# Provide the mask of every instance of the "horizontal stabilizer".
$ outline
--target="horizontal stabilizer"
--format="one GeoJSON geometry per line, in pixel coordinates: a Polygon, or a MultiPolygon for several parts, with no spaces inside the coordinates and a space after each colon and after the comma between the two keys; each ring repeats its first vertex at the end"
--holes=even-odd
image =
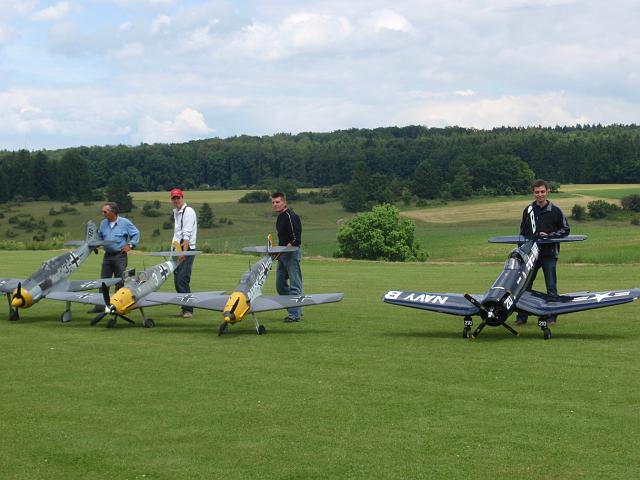
{"type": "MultiPolygon", "coordinates": [[[[587,235],[567,235],[569,236],[554,238],[547,239],[541,238],[536,238],[536,242],[539,244],[548,244],[565,242],[569,242],[582,241],[587,239],[587,235]]],[[[514,236],[503,236],[493,237],[488,240],[489,243],[523,244],[531,240],[529,238],[519,235],[514,236]]]]}
{"type": "Polygon", "coordinates": [[[274,254],[299,250],[299,247],[291,246],[277,246],[273,247],[261,246],[250,246],[242,248],[242,252],[253,253],[267,253],[274,254]]]}
{"type": "Polygon", "coordinates": [[[187,251],[171,251],[151,252],[147,254],[150,256],[173,257],[194,256],[203,253],[202,251],[192,250],[187,251]]]}
{"type": "Polygon", "coordinates": [[[99,240],[87,242],[83,240],[71,240],[64,243],[64,246],[82,246],[86,244],[91,248],[98,248],[96,247],[111,245],[117,243],[115,240],[99,240]]]}

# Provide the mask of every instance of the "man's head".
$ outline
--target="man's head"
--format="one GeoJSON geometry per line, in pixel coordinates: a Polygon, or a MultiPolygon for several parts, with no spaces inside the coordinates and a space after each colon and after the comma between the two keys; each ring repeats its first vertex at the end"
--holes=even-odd
{"type": "Polygon", "coordinates": [[[102,214],[108,221],[112,222],[116,220],[118,215],[119,210],[118,205],[114,202],[105,202],[102,206],[102,214]]]}
{"type": "Polygon", "coordinates": [[[184,195],[182,190],[178,188],[173,188],[170,192],[171,201],[174,207],[178,209],[182,208],[184,204],[184,195]]]}
{"type": "Polygon", "coordinates": [[[272,208],[279,214],[283,212],[287,209],[287,203],[285,194],[281,192],[276,192],[271,195],[272,208]]]}
{"type": "Polygon", "coordinates": [[[536,203],[542,208],[546,203],[549,190],[548,184],[543,180],[538,180],[533,183],[532,189],[536,203]]]}

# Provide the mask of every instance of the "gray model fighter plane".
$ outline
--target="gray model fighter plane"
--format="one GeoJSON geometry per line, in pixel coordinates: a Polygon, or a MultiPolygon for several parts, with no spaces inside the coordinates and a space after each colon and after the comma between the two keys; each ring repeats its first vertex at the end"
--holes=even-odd
{"type": "Polygon", "coordinates": [[[111,316],[106,327],[111,328],[115,326],[119,317],[132,324],[136,323],[125,315],[135,309],[139,309],[142,315],[144,327],[149,328],[154,327],[155,323],[152,319],[145,316],[143,308],[162,305],[155,296],[158,289],[166,281],[179,265],[179,257],[190,256],[200,254],[200,251],[180,251],[180,245],[175,241],[174,250],[165,252],[154,252],[149,255],[169,257],[169,260],[146,269],[137,275],[133,275],[126,279],[124,286],[119,289],[110,298],[108,286],[104,282],[100,293],[88,293],[54,292],[48,298],[56,300],[96,305],[105,307],[104,312],[100,313],[92,320],[91,325],[95,325],[107,315],[111,316]]]}
{"type": "Polygon", "coordinates": [[[531,274],[539,256],[539,244],[579,241],[586,240],[586,236],[570,235],[565,237],[549,239],[536,238],[530,239],[520,236],[494,237],[488,241],[492,243],[511,243],[519,245],[510,254],[501,273],[487,292],[483,295],[418,292],[392,290],[383,295],[383,301],[395,305],[422,309],[464,317],[463,338],[476,338],[485,326],[503,326],[516,336],[518,332],[505,323],[509,316],[517,311],[540,317],[538,323],[542,330],[544,339],[549,339],[551,334],[547,321],[547,317],[575,312],[618,305],[633,301],[640,297],[640,288],[599,292],[578,292],[565,294],[554,297],[540,292],[528,290],[531,282],[531,274]],[[481,322],[470,336],[473,315],[480,316],[481,322]]]}
{"type": "Polygon", "coordinates": [[[270,234],[266,246],[245,247],[241,251],[265,254],[244,273],[233,292],[229,295],[212,292],[201,292],[186,294],[173,294],[158,292],[153,298],[163,303],[170,303],[178,305],[188,304],[193,307],[223,312],[223,322],[219,328],[219,335],[224,334],[230,325],[241,321],[248,313],[252,315],[257,333],[261,335],[266,333],[265,327],[259,323],[255,315],[259,312],[296,307],[303,307],[340,301],[343,297],[344,293],[335,293],[300,295],[286,295],[266,296],[262,295],[262,290],[274,260],[283,252],[295,251],[299,247],[289,247],[273,246],[270,234]]]}
{"type": "MultiPolygon", "coordinates": [[[[82,291],[100,288],[101,284],[115,285],[120,279],[106,279],[69,281],[67,279],[93,251],[97,252],[98,247],[113,243],[113,241],[99,241],[96,226],[93,221],[87,221],[86,238],[82,241],[70,241],[65,243],[66,246],[78,246],[78,248],[48,260],[29,279],[4,278],[0,279],[0,292],[5,293],[9,304],[9,320],[19,320],[19,309],[29,308],[40,300],[55,292],[82,291]]],[[[61,315],[60,320],[65,323],[71,320],[70,304],[68,302],[66,309],[61,315]]]]}

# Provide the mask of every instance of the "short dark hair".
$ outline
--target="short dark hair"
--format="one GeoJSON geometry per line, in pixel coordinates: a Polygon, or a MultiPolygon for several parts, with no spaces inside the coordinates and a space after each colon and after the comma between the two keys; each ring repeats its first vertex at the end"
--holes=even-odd
{"type": "Polygon", "coordinates": [[[536,188],[544,186],[546,190],[549,190],[549,187],[546,181],[541,179],[539,179],[535,181],[532,186],[532,190],[534,190],[536,188]]]}
{"type": "Polygon", "coordinates": [[[278,198],[282,198],[286,203],[286,196],[283,192],[279,192],[279,191],[271,194],[271,198],[273,199],[278,198]]]}
{"type": "Polygon", "coordinates": [[[119,213],[119,208],[116,202],[105,202],[103,205],[108,207],[111,212],[117,214],[119,213]]]}

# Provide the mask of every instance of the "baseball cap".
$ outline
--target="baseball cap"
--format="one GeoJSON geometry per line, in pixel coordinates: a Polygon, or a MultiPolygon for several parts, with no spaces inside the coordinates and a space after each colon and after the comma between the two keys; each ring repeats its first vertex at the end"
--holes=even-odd
{"type": "Polygon", "coordinates": [[[184,197],[183,192],[182,190],[178,188],[175,188],[170,191],[170,196],[171,198],[176,197],[184,197]]]}

